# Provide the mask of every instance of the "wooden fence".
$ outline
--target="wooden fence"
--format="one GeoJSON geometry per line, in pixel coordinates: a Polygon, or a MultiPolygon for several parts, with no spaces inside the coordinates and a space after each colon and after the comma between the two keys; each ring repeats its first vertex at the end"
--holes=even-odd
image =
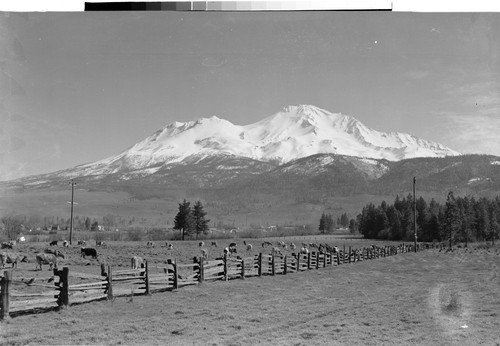
{"type": "Polygon", "coordinates": [[[397,246],[373,247],[358,249],[345,248],[330,252],[312,251],[308,253],[294,253],[290,256],[277,254],[260,254],[244,258],[228,256],[210,261],[201,258],[194,258],[193,263],[179,264],[176,260],[168,259],[165,266],[151,268],[147,263],[141,268],[114,271],[111,266],[101,265],[101,273],[95,274],[72,272],[66,266],[62,270],[54,269],[51,277],[33,279],[21,278],[13,279],[11,270],[5,270],[0,282],[0,319],[8,318],[18,314],[59,308],[99,300],[112,300],[117,297],[140,295],[149,295],[153,293],[177,289],[184,286],[198,284],[204,281],[242,279],[255,276],[272,275],[284,275],[309,270],[335,266],[362,261],[381,258],[414,251],[413,246],[397,246]]]}

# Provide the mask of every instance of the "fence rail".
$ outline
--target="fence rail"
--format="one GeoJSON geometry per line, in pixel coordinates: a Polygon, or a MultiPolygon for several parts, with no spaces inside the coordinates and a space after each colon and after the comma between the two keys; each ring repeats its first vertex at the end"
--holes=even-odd
{"type": "Polygon", "coordinates": [[[148,295],[152,293],[173,290],[183,286],[195,285],[204,281],[243,279],[250,277],[269,275],[283,275],[309,270],[336,266],[390,256],[414,251],[413,245],[403,245],[397,246],[372,247],[359,249],[345,248],[327,252],[314,251],[306,253],[295,253],[291,255],[263,254],[241,258],[227,256],[209,261],[202,258],[194,258],[193,263],[178,264],[176,260],[169,259],[164,267],[149,267],[146,260],[144,268],[113,271],[111,266],[101,265],[101,274],[71,272],[67,266],[60,270],[54,268],[52,277],[38,278],[36,283],[28,278],[12,279],[12,270],[5,270],[0,282],[0,319],[5,319],[21,313],[58,308],[99,300],[112,300],[118,296],[148,295]]]}

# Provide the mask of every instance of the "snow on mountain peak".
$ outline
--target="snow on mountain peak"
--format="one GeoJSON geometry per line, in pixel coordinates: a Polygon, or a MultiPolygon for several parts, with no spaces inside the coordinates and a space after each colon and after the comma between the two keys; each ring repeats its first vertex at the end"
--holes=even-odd
{"type": "Polygon", "coordinates": [[[100,161],[98,163],[122,168],[137,169],[155,165],[163,165],[175,162],[181,162],[191,156],[229,155],[246,157],[262,161],[277,161],[283,163],[319,153],[327,153],[390,160],[394,161],[415,157],[457,155],[460,154],[438,143],[423,140],[404,133],[383,133],[369,128],[352,116],[329,112],[315,106],[302,104],[297,106],[290,105],[283,107],[281,111],[250,125],[240,126],[215,116],[186,122],[173,122],[117,156],[100,161]]]}

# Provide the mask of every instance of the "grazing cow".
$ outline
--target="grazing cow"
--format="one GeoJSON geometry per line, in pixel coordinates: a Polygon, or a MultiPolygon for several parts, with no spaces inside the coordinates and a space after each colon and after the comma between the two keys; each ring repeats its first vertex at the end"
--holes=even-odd
{"type": "Polygon", "coordinates": [[[224,254],[231,255],[234,253],[237,253],[236,245],[235,243],[231,243],[229,246],[224,249],[224,254]]]}
{"type": "Polygon", "coordinates": [[[308,254],[309,252],[308,248],[307,247],[303,247],[300,249],[300,253],[303,254],[308,254]]]}
{"type": "Polygon", "coordinates": [[[200,246],[198,247],[203,247],[205,245],[203,241],[200,241],[198,245],[200,246]]]}
{"type": "Polygon", "coordinates": [[[293,252],[294,251],[296,247],[297,246],[293,243],[290,244],[290,248],[293,252]]]}
{"type": "Polygon", "coordinates": [[[41,271],[42,269],[42,264],[48,264],[50,265],[50,269],[57,268],[58,260],[58,256],[57,256],[53,254],[42,253],[38,253],[36,256],[36,264],[37,262],[36,270],[38,270],[38,266],[41,271]]]}
{"type": "Polygon", "coordinates": [[[272,243],[268,241],[265,241],[262,243],[262,247],[265,248],[269,246],[272,246],[272,243]]]}
{"type": "Polygon", "coordinates": [[[246,244],[246,249],[247,251],[251,251],[253,246],[251,245],[253,244],[246,244]]]}
{"type": "Polygon", "coordinates": [[[96,240],[96,246],[106,246],[106,245],[105,241],[100,241],[96,240]]]}
{"type": "Polygon", "coordinates": [[[218,242],[215,241],[211,242],[211,246],[217,247],[217,243],[218,242]]]}
{"type": "Polygon", "coordinates": [[[283,255],[279,248],[278,247],[274,247],[273,249],[273,253],[276,255],[283,256],[283,255]]]}
{"type": "Polygon", "coordinates": [[[5,263],[12,263],[12,268],[17,268],[18,261],[19,262],[27,262],[27,256],[24,255],[19,253],[0,253],[0,262],[2,266],[3,269],[5,265],[5,263]]]}
{"type": "Polygon", "coordinates": [[[81,255],[84,259],[86,256],[90,256],[94,259],[97,259],[97,252],[95,248],[88,248],[82,247],[81,250],[81,255]]]}
{"type": "Polygon", "coordinates": [[[86,241],[82,240],[78,240],[78,243],[76,244],[84,246],[86,245],[86,241]]]}
{"type": "Polygon", "coordinates": [[[1,244],[1,248],[4,249],[4,248],[11,249],[13,248],[13,245],[9,242],[2,242],[1,244]]]}
{"type": "Polygon", "coordinates": [[[169,250],[173,250],[173,244],[171,243],[167,245],[167,249],[169,250]]]}
{"type": "Polygon", "coordinates": [[[67,248],[68,246],[69,248],[69,242],[66,240],[64,240],[62,244],[62,246],[67,248]]]}
{"type": "Polygon", "coordinates": [[[58,257],[60,257],[65,258],[63,253],[60,251],[56,249],[46,248],[44,251],[44,253],[48,254],[52,254],[58,257]]]}
{"type": "Polygon", "coordinates": [[[58,241],[56,240],[52,241],[51,241],[49,245],[50,246],[57,246],[58,245],[58,241]]]}
{"type": "Polygon", "coordinates": [[[154,242],[152,241],[148,241],[147,244],[148,249],[150,247],[154,248],[155,246],[154,242]]]}
{"type": "Polygon", "coordinates": [[[145,264],[145,262],[143,258],[138,256],[133,256],[131,260],[132,269],[135,269],[144,268],[145,264]]]}
{"type": "Polygon", "coordinates": [[[207,250],[202,248],[201,250],[201,254],[203,259],[207,259],[208,257],[208,252],[207,250]]]}

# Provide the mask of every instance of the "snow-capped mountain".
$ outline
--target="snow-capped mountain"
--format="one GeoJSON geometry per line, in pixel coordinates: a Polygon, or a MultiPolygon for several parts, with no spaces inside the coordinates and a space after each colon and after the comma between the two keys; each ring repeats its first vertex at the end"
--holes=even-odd
{"type": "Polygon", "coordinates": [[[218,155],[242,157],[265,162],[285,163],[301,158],[320,153],[327,153],[396,161],[409,158],[422,157],[439,157],[460,155],[459,153],[440,144],[415,137],[408,134],[395,132],[385,133],[368,128],[354,117],[338,113],[332,113],[311,105],[285,106],[280,112],[253,124],[241,126],[215,116],[187,122],[175,122],[170,124],[118,155],[96,162],[76,167],[79,175],[116,173],[121,170],[135,170],[148,168],[151,173],[167,165],[196,160],[218,155]]]}

